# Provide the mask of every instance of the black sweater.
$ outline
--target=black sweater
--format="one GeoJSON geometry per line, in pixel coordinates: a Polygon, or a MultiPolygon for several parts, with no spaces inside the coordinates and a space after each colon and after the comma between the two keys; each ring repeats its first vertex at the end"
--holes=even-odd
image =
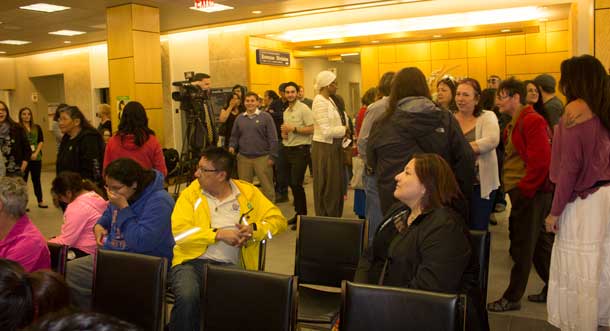
{"type": "Polygon", "coordinates": [[[84,178],[89,179],[98,184],[102,184],[102,171],[104,148],[103,138],[98,131],[92,128],[85,128],[72,140],[68,134],[64,134],[59,149],[56,166],[56,173],[58,174],[63,171],[72,171],[78,173],[84,178]]]}

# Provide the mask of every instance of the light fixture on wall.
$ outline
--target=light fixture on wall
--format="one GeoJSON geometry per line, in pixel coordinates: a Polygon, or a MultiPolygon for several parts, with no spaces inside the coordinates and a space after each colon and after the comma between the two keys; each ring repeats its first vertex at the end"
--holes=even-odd
{"type": "Polygon", "coordinates": [[[475,22],[478,26],[536,20],[545,16],[544,10],[535,6],[522,7],[487,10],[409,18],[377,21],[305,29],[291,30],[278,35],[275,39],[291,42],[301,42],[318,40],[335,39],[373,35],[418,31],[442,29],[470,26],[475,22]]]}

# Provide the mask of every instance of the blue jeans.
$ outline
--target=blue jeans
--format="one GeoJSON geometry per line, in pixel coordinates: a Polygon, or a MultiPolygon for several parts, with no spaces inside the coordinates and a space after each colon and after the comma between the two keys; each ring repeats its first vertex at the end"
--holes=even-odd
{"type": "Polygon", "coordinates": [[[227,264],[201,259],[194,259],[185,262],[172,268],[171,273],[171,289],[175,296],[175,303],[172,310],[170,320],[170,330],[175,331],[200,331],[201,312],[200,305],[201,305],[202,289],[204,282],[204,265],[208,263],[212,264],[227,265],[227,264]]]}
{"type": "Polygon", "coordinates": [[[490,194],[489,199],[485,199],[481,198],[481,185],[474,185],[473,193],[470,202],[471,222],[470,229],[477,230],[488,230],[490,216],[495,204],[495,197],[497,190],[492,191],[490,194]]]}
{"type": "Polygon", "coordinates": [[[365,188],[366,196],[365,208],[366,218],[369,223],[369,231],[368,235],[369,245],[371,245],[377,229],[383,221],[383,217],[380,205],[379,194],[378,196],[377,180],[376,176],[363,174],[363,179],[365,188]]]}

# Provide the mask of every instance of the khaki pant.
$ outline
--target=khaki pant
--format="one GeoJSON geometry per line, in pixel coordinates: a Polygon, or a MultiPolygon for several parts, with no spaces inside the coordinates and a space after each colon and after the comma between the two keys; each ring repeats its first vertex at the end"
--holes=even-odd
{"type": "Polygon", "coordinates": [[[323,143],[313,141],[312,146],[313,182],[315,211],[317,216],[342,217],[344,201],[343,197],[345,181],[345,167],[343,161],[344,154],[341,145],[342,139],[334,139],[332,144],[323,143]]]}
{"type": "Polygon", "coordinates": [[[252,183],[255,174],[261,182],[261,190],[266,197],[273,203],[275,199],[275,192],[273,182],[273,168],[268,164],[269,156],[267,155],[253,158],[249,158],[238,153],[237,158],[237,166],[239,179],[252,183]]]}

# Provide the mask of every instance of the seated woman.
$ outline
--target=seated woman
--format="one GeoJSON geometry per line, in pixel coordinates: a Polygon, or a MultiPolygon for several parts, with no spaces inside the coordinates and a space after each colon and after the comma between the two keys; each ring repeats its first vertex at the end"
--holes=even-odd
{"type": "MultiPolygon", "coordinates": [[[[455,178],[447,162],[436,154],[415,154],[404,170],[395,177],[397,185],[393,195],[400,201],[391,208],[386,218],[377,231],[372,245],[361,259],[355,277],[356,282],[368,283],[447,293],[467,293],[477,291],[476,278],[478,266],[472,251],[468,230],[463,220],[450,206],[462,196],[455,178]]],[[[475,302],[480,300],[480,293],[475,295],[475,302]]],[[[480,305],[473,302],[475,307],[480,305]]]]}
{"type": "Polygon", "coordinates": [[[28,194],[27,187],[22,178],[14,177],[0,177],[0,257],[18,262],[29,272],[41,269],[50,268],[50,254],[46,244],[45,238],[31,221],[26,213],[26,208],[28,200],[28,194]]]}
{"type": "MultiPolygon", "coordinates": [[[[146,170],[136,161],[125,158],[119,158],[109,164],[105,171],[106,192],[110,203],[93,229],[97,245],[107,250],[122,251],[166,258],[170,264],[173,256],[174,239],[172,234],[170,218],[174,207],[174,201],[168,192],[164,190],[163,181],[163,176],[160,171],[154,169],[146,170]]],[[[90,308],[91,290],[94,260],[91,255],[67,262],[66,280],[71,291],[74,304],[84,309],[90,308]]]]}
{"type": "Polygon", "coordinates": [[[54,243],[68,245],[78,258],[85,255],[94,254],[97,247],[93,232],[93,228],[102,215],[107,206],[107,202],[100,196],[102,194],[94,183],[88,180],[83,180],[79,174],[74,172],[62,172],[53,180],[51,191],[54,196],[54,200],[68,204],[64,214],[64,222],[61,229],[61,234],[48,241],[54,243]]]}

